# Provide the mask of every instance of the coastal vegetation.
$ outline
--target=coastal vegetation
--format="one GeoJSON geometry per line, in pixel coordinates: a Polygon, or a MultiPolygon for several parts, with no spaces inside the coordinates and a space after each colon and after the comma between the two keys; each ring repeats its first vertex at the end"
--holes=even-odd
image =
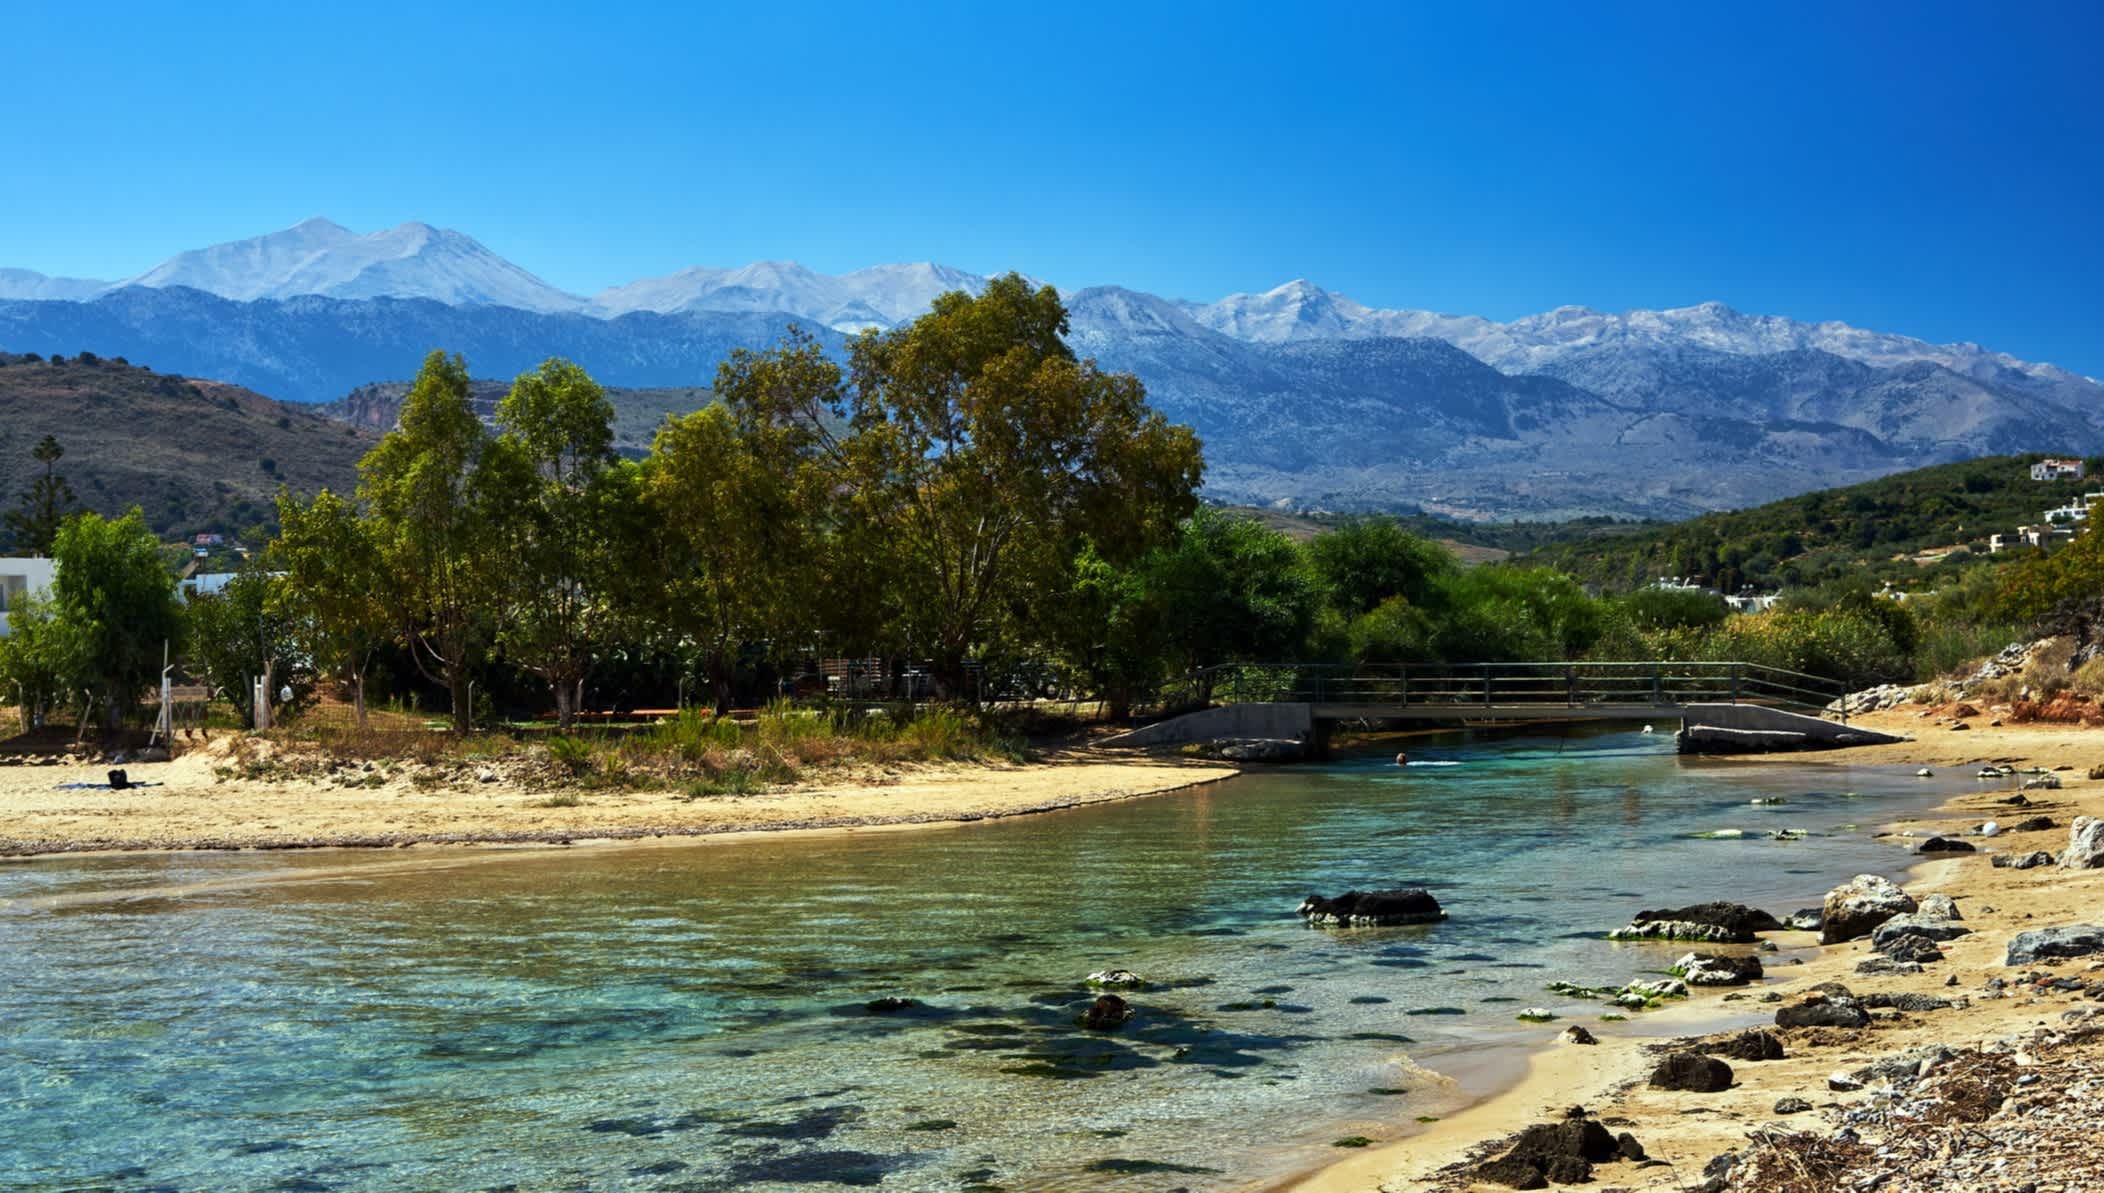
{"type": "Polygon", "coordinates": [[[824,762],[1013,754],[1014,731],[981,711],[1002,700],[1098,703],[1113,717],[1198,696],[1183,679],[1209,665],[1285,661],[1416,664],[1599,660],[1739,661],[1785,668],[1853,686],[1930,679],[2041,632],[2072,635],[2069,676],[2038,679],[2081,687],[2091,644],[2104,637],[2104,541],[2083,533],[2061,548],[1984,551],[1986,529],[2031,518],[2061,491],[2029,479],[2029,457],[1989,457],[1665,527],[1611,522],[1506,528],[1493,537],[1526,555],[1468,566],[1422,517],[1323,516],[1281,531],[1258,516],[1198,504],[1203,462],[1197,438],[1150,408],[1139,382],[1074,355],[1059,295],[1009,275],[976,296],[951,292],[916,322],[854,338],[843,359],[794,329],[773,349],[733,351],[713,379],[713,404],[666,418],[641,458],[623,454],[608,393],[577,364],[554,358],[519,376],[493,407],[459,356],[433,351],[400,402],[398,423],[362,456],[351,491],[278,489],[271,538],[231,581],[183,601],[144,515],[71,514],[56,441],[35,447],[42,470],[10,520],[19,541],[50,539],[60,578],[49,599],[16,601],[0,656],[0,681],[28,718],[124,724],[169,658],[249,722],[258,679],[280,718],[339,698],[359,732],[368,729],[369,688],[398,708],[430,707],[457,739],[493,724],[550,720],[548,756],[574,777],[678,774],[702,784],[770,783],[824,762]],[[613,748],[574,735],[591,708],[680,715],[613,748]],[[1717,590],[1779,585],[1772,607],[1733,614],[1717,590]],[[931,697],[963,712],[909,716],[882,709],[931,697]],[[768,710],[722,730],[733,708],[768,710]],[[714,717],[692,720],[688,693],[714,717]]]}

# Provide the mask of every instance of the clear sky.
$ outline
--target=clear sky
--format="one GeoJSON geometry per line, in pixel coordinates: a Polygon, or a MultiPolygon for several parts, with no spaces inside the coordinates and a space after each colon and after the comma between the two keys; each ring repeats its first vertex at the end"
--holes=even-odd
{"type": "Polygon", "coordinates": [[[932,259],[983,273],[1015,268],[1069,287],[1109,282],[1200,300],[1305,277],[1369,303],[1507,318],[1570,303],[1615,310],[1720,300],[1744,310],[1847,322],[1939,340],[1967,339],[2104,377],[2104,5],[1774,4],[954,4],[288,4],[21,4],[7,16],[8,74],[1,80],[0,263],[75,276],[122,278],[178,250],[269,231],[318,214],[363,231],[414,218],[462,230],[557,285],[581,292],[689,266],[787,257],[831,273],[884,261],[932,259]]]}

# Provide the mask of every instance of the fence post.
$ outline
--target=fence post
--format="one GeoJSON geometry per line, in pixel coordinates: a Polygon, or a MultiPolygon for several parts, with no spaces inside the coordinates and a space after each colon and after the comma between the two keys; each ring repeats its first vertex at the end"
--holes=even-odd
{"type": "Polygon", "coordinates": [[[1483,703],[1486,709],[1491,707],[1493,703],[1492,686],[1493,682],[1491,665],[1487,663],[1482,665],[1483,671],[1483,684],[1484,694],[1483,703]]]}
{"type": "Polygon", "coordinates": [[[1406,707],[1409,703],[1409,692],[1408,669],[1407,664],[1399,667],[1399,703],[1406,707]]]}
{"type": "Polygon", "coordinates": [[[1655,663],[1653,675],[1653,700],[1654,706],[1660,706],[1664,704],[1663,693],[1663,666],[1655,663]]]}
{"type": "Polygon", "coordinates": [[[1734,663],[1731,666],[1731,703],[1735,705],[1740,701],[1742,663],[1734,663]]]}

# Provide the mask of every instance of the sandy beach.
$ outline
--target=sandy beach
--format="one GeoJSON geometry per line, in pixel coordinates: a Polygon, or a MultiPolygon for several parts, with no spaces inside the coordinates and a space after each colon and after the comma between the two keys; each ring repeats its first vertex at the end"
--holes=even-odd
{"type": "MultiPolygon", "coordinates": [[[[1762,953],[1767,977],[1739,990],[1696,987],[1689,999],[1621,1023],[1584,1022],[1599,1040],[1591,1046],[1559,1042],[1565,1021],[1542,1026],[1544,1045],[1515,1087],[1398,1141],[1378,1146],[1280,1187],[1304,1193],[1398,1193],[1405,1190],[1495,1190],[1508,1186],[1473,1179],[1474,1166],[1504,1153],[1514,1135],[1529,1125],[1562,1120],[1568,1107],[1583,1106],[1611,1132],[1631,1132],[1649,1155],[1649,1165],[1623,1161],[1598,1165],[1591,1188],[1689,1191],[1706,1186],[1705,1168],[1723,1153],[1748,1150],[1750,1132],[1833,1132],[1846,1112],[1872,1103],[1878,1092],[1830,1090],[1829,1077],[1928,1044],[1963,1050],[2070,1027],[2062,1016],[2101,1006],[2081,992],[2041,992],[2017,980],[2034,967],[2003,965],[2009,937],[2035,928],[2104,922],[2104,870],[1995,869],[1990,855],[2065,849],[2074,817],[2104,814],[2104,782],[2087,779],[2088,768],[2104,761],[2104,731],[2059,725],[1989,726],[1981,716],[1955,732],[1947,713],[1905,706],[1861,719],[1864,724],[1916,740],[1833,753],[1838,762],[1975,769],[1988,762],[2058,770],[2061,789],[2027,791],[2028,807],[2010,808],[2015,781],[1989,782],[1921,819],[1892,826],[1895,833],[1972,833],[1986,821],[2046,815],[2054,827],[1987,838],[1967,835],[1980,852],[1922,858],[1905,885],[1914,897],[1942,893],[1955,899],[1969,933],[1943,944],[1945,959],[1912,976],[1859,976],[1856,965],[1874,954],[1867,938],[1822,947],[1815,932],[1765,933],[1779,950],[1762,953]],[[1786,1051],[1782,1060],[1730,1061],[1733,1085],[1715,1093],[1673,1092],[1648,1086],[1669,1042],[1757,1024],[1774,1033],[1786,1051]],[[1866,1028],[1773,1027],[1775,1011],[1829,981],[1842,983],[1856,996],[1915,994],[1951,1001],[1949,1008],[1919,1011],[1877,1009],[1866,1028]],[[1801,1098],[1813,1108],[1783,1116],[1775,1108],[1784,1098],[1801,1098]]],[[[1994,1151],[1978,1127],[1963,1144],[1952,1127],[1939,1166],[1895,1173],[1874,1186],[1886,1190],[1938,1189],[2085,1190],[2100,1187],[2058,1148],[2088,1148],[2092,1122],[2074,1142],[2041,1130],[2022,1154],[1993,1156],[2007,1165],[2007,1184],[1954,1179],[1940,1166],[1967,1149],[1994,1151]]],[[[2046,972],[2090,984],[2104,977],[2099,958],[2078,958],[2046,972]]],[[[1729,1188],[1826,1190],[1835,1174],[1810,1173],[1797,1183],[1730,1184],[1729,1188]]],[[[2104,1045],[2094,1038],[2077,1044],[2081,1071],[2095,1073],[2104,1045]]],[[[1721,946],[1711,951],[1750,954],[1747,946],[1721,946]]],[[[1822,754],[1774,756],[1801,763],[1822,754]]],[[[1915,837],[1897,836],[1893,848],[1907,848],[1915,837]]]]}
{"type": "Polygon", "coordinates": [[[244,777],[230,761],[229,738],[221,738],[166,763],[126,765],[130,781],[155,785],[114,792],[105,785],[109,765],[0,767],[0,856],[19,857],[89,851],[244,849],[486,844],[559,844],[752,832],[950,824],[1058,810],[1157,794],[1232,777],[1237,769],[1224,764],[1074,750],[1025,764],[929,764],[845,771],[773,792],[691,797],[676,791],[569,791],[481,779],[472,764],[442,783],[419,782],[408,767],[350,767],[297,779],[244,777]]]}

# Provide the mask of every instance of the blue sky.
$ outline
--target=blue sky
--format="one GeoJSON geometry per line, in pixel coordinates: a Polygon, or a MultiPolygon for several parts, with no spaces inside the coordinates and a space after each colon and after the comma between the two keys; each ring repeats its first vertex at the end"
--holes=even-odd
{"type": "Polygon", "coordinates": [[[557,285],[583,292],[688,266],[789,257],[830,273],[883,261],[932,259],[983,272],[1015,268],[1071,287],[1108,282],[1206,300],[1303,276],[1366,302],[1508,318],[1571,302],[1615,310],[1721,300],[1739,308],[1987,345],[2104,376],[2104,99],[2097,87],[2104,5],[1777,4],[1773,5],[784,5],[308,5],[22,5],[9,14],[10,76],[0,88],[8,144],[0,180],[0,265],[119,278],[176,251],[326,216],[363,231],[414,218],[461,229],[557,285]]]}

